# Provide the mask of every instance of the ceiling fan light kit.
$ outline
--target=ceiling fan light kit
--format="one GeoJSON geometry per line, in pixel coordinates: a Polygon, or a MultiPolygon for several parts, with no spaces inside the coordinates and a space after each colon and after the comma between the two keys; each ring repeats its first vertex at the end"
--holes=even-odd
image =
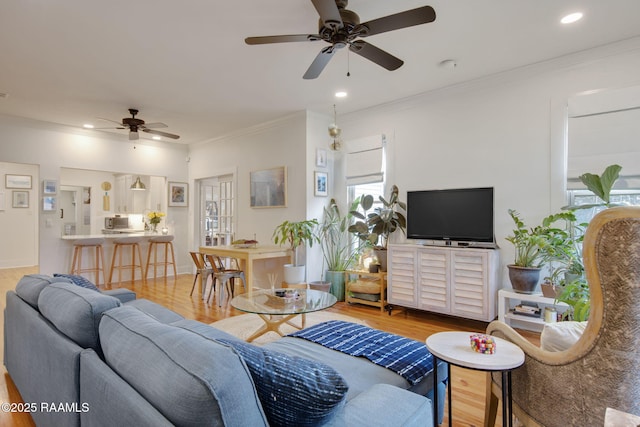
{"type": "Polygon", "coordinates": [[[432,22],[437,18],[434,9],[428,5],[361,23],[358,15],[354,12],[347,9],[348,0],[311,0],[320,17],[318,34],[278,35],[274,36],[246,37],[245,42],[250,45],[291,42],[305,42],[322,40],[330,44],[321,50],[303,76],[304,79],[314,79],[319,76],[337,50],[348,46],[349,50],[373,62],[390,71],[400,68],[403,64],[402,60],[379,48],[363,40],[356,39],[395,30],[432,22]]]}

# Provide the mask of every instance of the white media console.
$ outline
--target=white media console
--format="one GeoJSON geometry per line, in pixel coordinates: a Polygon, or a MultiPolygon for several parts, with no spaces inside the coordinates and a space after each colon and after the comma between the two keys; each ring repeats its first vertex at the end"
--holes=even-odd
{"type": "Polygon", "coordinates": [[[414,244],[390,244],[388,255],[388,303],[395,305],[488,322],[495,319],[500,266],[498,249],[446,246],[425,246],[414,244]]]}

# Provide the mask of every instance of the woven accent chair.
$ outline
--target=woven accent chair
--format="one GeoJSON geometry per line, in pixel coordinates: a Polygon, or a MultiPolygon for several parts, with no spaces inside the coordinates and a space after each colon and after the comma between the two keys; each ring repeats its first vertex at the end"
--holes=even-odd
{"type": "MultiPolygon", "coordinates": [[[[586,232],[583,248],[586,277],[590,286],[591,302],[590,318],[583,334],[573,346],[565,351],[553,352],[545,351],[529,342],[503,322],[495,321],[488,325],[487,333],[509,340],[521,347],[525,354],[525,363],[513,372],[513,413],[526,426],[603,426],[607,406],[640,416],[640,292],[640,208],[616,207],[601,212],[592,220],[586,232]]],[[[487,403],[485,411],[485,426],[494,426],[501,387],[499,376],[490,375],[487,384],[487,403]]]]}

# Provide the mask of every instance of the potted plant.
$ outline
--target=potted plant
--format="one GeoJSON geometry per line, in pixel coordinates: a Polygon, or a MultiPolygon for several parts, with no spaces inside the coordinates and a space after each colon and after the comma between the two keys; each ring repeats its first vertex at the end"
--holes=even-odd
{"type": "Polygon", "coordinates": [[[513,244],[515,249],[515,256],[514,263],[508,265],[509,275],[514,291],[529,294],[534,293],[538,283],[542,266],[553,258],[554,252],[553,245],[565,240],[568,234],[568,230],[551,226],[558,220],[575,221],[575,215],[571,212],[553,214],[543,219],[542,224],[536,227],[528,228],[515,210],[509,209],[509,213],[516,226],[512,235],[506,237],[506,240],[513,244]]]}
{"type": "Polygon", "coordinates": [[[317,237],[322,249],[324,263],[326,263],[327,269],[325,276],[325,280],[331,283],[331,293],[337,297],[339,301],[343,301],[345,297],[344,287],[345,281],[344,271],[348,269],[353,263],[355,256],[355,252],[351,248],[350,240],[348,230],[351,215],[343,216],[340,211],[335,199],[331,199],[328,206],[324,208],[322,223],[317,227],[317,237]]]}
{"type": "Polygon", "coordinates": [[[372,213],[367,213],[369,209],[373,206],[373,196],[369,195],[365,195],[360,199],[359,204],[356,208],[351,210],[350,214],[359,220],[349,227],[349,231],[358,237],[361,244],[361,249],[369,247],[373,247],[380,265],[380,270],[387,271],[387,256],[386,252],[390,235],[399,229],[405,234],[406,226],[406,218],[398,209],[406,210],[406,204],[399,200],[399,190],[397,186],[393,184],[389,200],[379,196],[382,207],[376,207],[372,213]],[[358,207],[362,208],[362,213],[357,209],[358,207]]]}
{"type": "Polygon", "coordinates": [[[272,235],[272,239],[275,244],[280,245],[288,243],[293,254],[294,264],[285,264],[284,275],[284,281],[287,283],[301,283],[305,282],[305,265],[299,263],[299,247],[308,245],[312,247],[313,243],[318,240],[313,231],[319,222],[315,219],[296,222],[286,220],[277,226],[272,235]]]}

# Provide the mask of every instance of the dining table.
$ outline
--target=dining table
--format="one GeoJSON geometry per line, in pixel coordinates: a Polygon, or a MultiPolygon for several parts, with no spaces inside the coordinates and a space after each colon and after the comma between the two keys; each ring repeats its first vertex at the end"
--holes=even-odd
{"type": "Polygon", "coordinates": [[[287,258],[287,263],[292,263],[292,253],[288,248],[280,246],[256,245],[226,245],[224,246],[201,246],[199,249],[200,253],[213,255],[223,258],[232,258],[238,260],[240,269],[244,272],[247,283],[245,285],[246,292],[251,292],[254,287],[254,262],[258,260],[281,258],[287,258]]]}

